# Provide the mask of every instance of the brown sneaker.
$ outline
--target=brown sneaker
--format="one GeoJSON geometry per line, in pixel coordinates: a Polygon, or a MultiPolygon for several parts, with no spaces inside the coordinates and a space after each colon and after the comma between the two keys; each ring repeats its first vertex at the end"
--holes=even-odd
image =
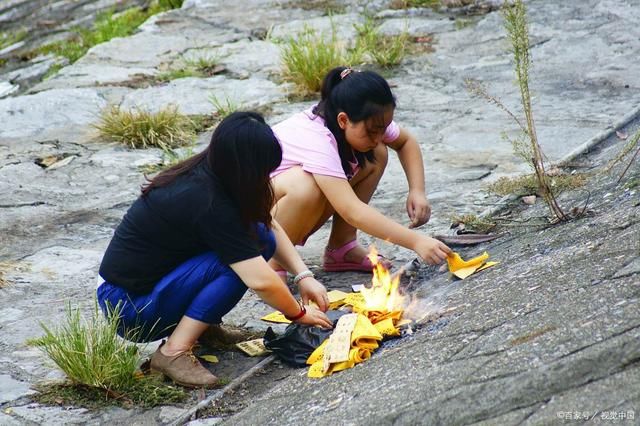
{"type": "Polygon", "coordinates": [[[241,328],[236,328],[219,324],[211,324],[207,330],[199,337],[199,343],[210,348],[215,348],[226,349],[238,343],[253,339],[259,337],[259,333],[253,333],[241,328]]]}
{"type": "Polygon", "coordinates": [[[214,387],[219,384],[218,378],[201,364],[191,350],[179,354],[174,356],[167,356],[161,353],[160,348],[164,345],[164,341],[151,357],[150,366],[151,371],[159,372],[168,377],[176,383],[183,386],[195,388],[200,387],[214,387]]]}

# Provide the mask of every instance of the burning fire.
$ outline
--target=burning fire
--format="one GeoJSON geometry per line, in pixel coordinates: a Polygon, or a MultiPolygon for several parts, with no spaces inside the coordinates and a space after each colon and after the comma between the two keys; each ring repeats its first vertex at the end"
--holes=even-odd
{"type": "Polygon", "coordinates": [[[402,314],[405,298],[398,290],[400,280],[400,276],[392,276],[389,271],[383,264],[378,261],[378,252],[373,245],[368,256],[374,266],[372,284],[370,288],[364,288],[360,291],[364,296],[366,308],[370,312],[388,313],[395,312],[399,312],[399,318],[402,314]]]}

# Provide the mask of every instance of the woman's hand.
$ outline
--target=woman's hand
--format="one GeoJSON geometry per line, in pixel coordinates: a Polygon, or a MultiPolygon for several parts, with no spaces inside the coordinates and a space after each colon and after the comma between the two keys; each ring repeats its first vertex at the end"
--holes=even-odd
{"type": "Polygon", "coordinates": [[[415,252],[428,264],[434,265],[442,263],[452,251],[447,245],[436,239],[430,237],[420,236],[419,240],[414,249],[415,252]]]}
{"type": "Polygon", "coordinates": [[[431,207],[423,191],[414,190],[410,190],[407,198],[406,205],[407,212],[411,222],[409,226],[410,229],[416,228],[428,222],[431,215],[431,207]]]}
{"type": "Polygon", "coordinates": [[[326,312],[329,304],[327,292],[325,287],[313,277],[308,277],[301,280],[298,284],[298,289],[304,305],[308,305],[310,301],[314,301],[322,312],[326,312]]]}
{"type": "Polygon", "coordinates": [[[320,311],[319,309],[312,305],[305,306],[306,312],[304,316],[294,322],[294,323],[315,326],[319,326],[323,328],[329,329],[333,328],[333,324],[329,319],[324,312],[320,311]]]}

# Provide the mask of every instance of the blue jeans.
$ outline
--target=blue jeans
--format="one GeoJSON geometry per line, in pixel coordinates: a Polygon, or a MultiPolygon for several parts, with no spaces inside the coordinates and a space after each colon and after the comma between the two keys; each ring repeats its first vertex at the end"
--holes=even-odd
{"type": "MultiPolygon", "coordinates": [[[[160,280],[155,286],[151,293],[143,295],[130,293],[114,284],[105,281],[97,290],[98,302],[105,314],[117,306],[121,320],[117,334],[130,340],[145,342],[156,340],[170,335],[180,320],[184,316],[210,324],[219,324],[223,318],[240,300],[247,290],[246,286],[229,266],[221,262],[218,256],[212,252],[205,252],[184,262],[160,280]]],[[[257,229],[262,256],[267,260],[273,256],[276,247],[274,234],[262,224],[258,224],[257,229]]]]}

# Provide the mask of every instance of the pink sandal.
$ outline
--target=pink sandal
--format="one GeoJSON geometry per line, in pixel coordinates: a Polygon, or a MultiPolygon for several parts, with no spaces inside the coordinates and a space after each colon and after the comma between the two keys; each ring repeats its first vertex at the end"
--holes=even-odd
{"type": "MultiPolygon", "coordinates": [[[[347,253],[358,245],[357,240],[354,240],[337,249],[332,249],[326,248],[325,250],[323,266],[324,271],[329,272],[357,271],[372,272],[374,266],[367,256],[364,257],[360,263],[346,261],[344,258],[347,253]]],[[[392,266],[391,262],[384,258],[384,256],[378,255],[378,261],[381,262],[388,270],[392,266]]]]}

